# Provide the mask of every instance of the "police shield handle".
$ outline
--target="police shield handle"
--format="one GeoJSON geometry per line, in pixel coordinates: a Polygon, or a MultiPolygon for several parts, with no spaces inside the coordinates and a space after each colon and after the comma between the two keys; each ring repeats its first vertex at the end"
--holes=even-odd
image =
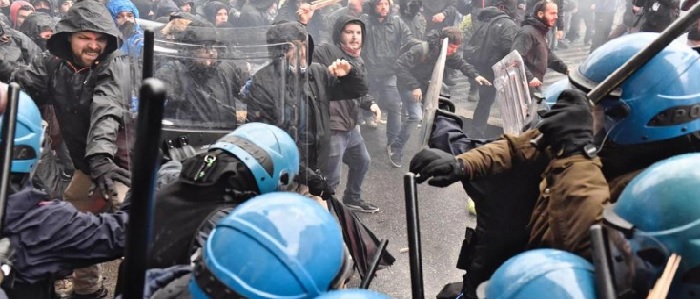
{"type": "Polygon", "coordinates": [[[673,278],[679,266],[682,257],[676,254],[672,254],[669,259],[663,273],[650,292],[647,299],[659,299],[666,298],[668,294],[670,286],[673,280],[673,278]]]}

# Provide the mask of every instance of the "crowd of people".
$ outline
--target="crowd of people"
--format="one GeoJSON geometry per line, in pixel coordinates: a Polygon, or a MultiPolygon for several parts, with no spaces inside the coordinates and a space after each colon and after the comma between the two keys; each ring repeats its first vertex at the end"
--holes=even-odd
{"type": "MultiPolygon", "coordinates": [[[[372,161],[361,131],[385,126],[386,136],[377,136],[391,168],[402,168],[409,140],[421,122],[430,78],[446,39],[445,77],[466,76],[480,99],[464,138],[497,139],[464,153],[425,148],[412,158],[409,170],[438,188],[460,181],[466,184],[527,167],[528,175],[543,180],[532,201],[529,221],[519,227],[528,234],[519,250],[499,255],[489,240],[500,233],[481,220],[467,249],[467,272],[459,296],[475,299],[477,286],[492,277],[485,296],[499,298],[506,288],[499,266],[528,270],[534,267],[507,258],[526,249],[546,248],[521,261],[558,264],[584,271],[576,283],[586,295],[593,285],[593,245],[588,233],[591,226],[622,221],[642,235],[699,226],[692,216],[658,220],[659,228],[642,221],[634,215],[652,215],[655,205],[647,204],[643,213],[629,208],[675,179],[644,184],[650,170],[668,167],[654,162],[697,151],[699,90],[688,79],[700,75],[698,54],[686,45],[672,44],[622,85],[623,93],[612,95],[591,108],[584,94],[656,37],[649,32],[660,32],[681,14],[678,0],[640,1],[547,0],[535,1],[501,0],[472,1],[458,0],[358,0],[315,2],[300,0],[192,0],[98,0],[66,1],[0,2],[0,82],[17,82],[22,90],[10,181],[11,189],[0,244],[0,262],[12,267],[13,275],[6,274],[1,288],[9,298],[54,298],[58,281],[72,275],[72,298],[104,298],[108,295],[98,264],[123,257],[130,209],[131,162],[138,90],[142,77],[145,20],[156,22],[155,76],[168,87],[163,126],[178,127],[179,132],[219,132],[203,148],[165,155],[158,181],[145,298],[334,298],[354,274],[367,278],[369,255],[376,254],[378,240],[350,211],[374,213],[381,209],[363,196],[362,187],[372,161]],[[489,136],[484,132],[495,96],[493,65],[515,49],[523,58],[528,86],[534,91],[542,87],[548,69],[570,76],[566,82],[549,89],[551,108],[540,125],[517,136],[489,136]],[[578,69],[566,65],[552,50],[568,47],[582,37],[593,53],[578,69]],[[343,163],[348,169],[344,193],[339,190],[343,163]],[[646,194],[630,193],[634,185],[649,189],[646,194]],[[459,25],[471,17],[471,29],[459,25]],[[678,74],[661,80],[658,73],[678,74]]],[[[683,255],[682,284],[671,291],[681,298],[696,291],[698,269],[688,239],[659,237],[664,250],[683,255]]],[[[648,273],[648,277],[634,276],[638,283],[615,285],[644,297],[662,268],[657,259],[643,256],[627,262],[641,264],[626,270],[648,273]]],[[[667,163],[697,164],[698,157],[690,155],[667,163]]],[[[382,294],[350,290],[363,298],[383,298],[382,294]]],[[[488,219],[490,213],[477,201],[478,219],[488,219]]],[[[697,23],[688,30],[691,47],[700,28],[697,23]]],[[[395,258],[384,252],[380,264],[390,266],[395,258]]],[[[118,286],[123,284],[128,273],[120,273],[118,286]]],[[[689,185],[699,178],[688,176],[689,185]]]]}

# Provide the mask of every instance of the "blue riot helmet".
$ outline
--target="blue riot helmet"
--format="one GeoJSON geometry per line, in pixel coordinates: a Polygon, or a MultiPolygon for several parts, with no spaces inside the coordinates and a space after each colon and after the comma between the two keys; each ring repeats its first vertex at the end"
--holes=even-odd
{"type": "MultiPolygon", "coordinates": [[[[41,151],[41,144],[43,140],[43,131],[41,114],[38,108],[32,99],[24,92],[20,90],[17,116],[17,120],[11,169],[11,173],[30,173],[39,158],[41,151]]],[[[0,92],[7,93],[8,85],[4,83],[0,83],[0,92]]],[[[0,116],[0,126],[2,123],[2,116],[0,116]]]]}
{"type": "Polygon", "coordinates": [[[389,299],[390,297],[381,293],[375,291],[364,289],[345,289],[343,290],[337,290],[331,291],[320,296],[316,297],[316,299],[389,299]]]}
{"type": "MultiPolygon", "coordinates": [[[[609,95],[596,105],[605,113],[600,116],[607,118],[595,120],[606,129],[609,141],[621,145],[632,145],[670,139],[686,135],[700,130],[700,85],[696,82],[700,74],[700,55],[681,42],[674,41],[621,84],[620,88],[609,95]]],[[[658,33],[634,33],[612,40],[597,49],[574,71],[570,72],[569,77],[572,85],[585,91],[591,90],[642,49],[658,37],[658,33]]]]}
{"type": "Polygon", "coordinates": [[[202,257],[197,261],[189,288],[193,298],[314,298],[334,287],[340,278],[345,265],[345,252],[341,229],[331,214],[310,198],[295,193],[275,192],[258,196],[239,206],[219,221],[209,237],[203,249],[202,257]]]}
{"type": "Polygon", "coordinates": [[[594,269],[593,265],[578,255],[554,249],[536,249],[519,254],[509,259],[497,269],[488,281],[479,286],[477,292],[481,298],[495,299],[536,298],[581,299],[596,298],[594,269]]]}
{"type": "Polygon", "coordinates": [[[622,192],[616,203],[607,207],[604,211],[604,222],[608,237],[609,260],[614,261],[610,273],[617,276],[615,286],[618,294],[625,292],[636,292],[639,297],[646,297],[646,293],[661,275],[671,252],[680,255],[682,259],[670,290],[669,298],[696,298],[700,293],[700,198],[697,192],[700,181],[700,154],[690,154],[678,155],[654,164],[635,177],[622,192]],[[646,276],[640,278],[638,272],[646,276]],[[626,280],[633,285],[625,285],[626,280]]]}
{"type": "Polygon", "coordinates": [[[260,194],[263,194],[279,190],[285,190],[288,186],[299,173],[299,151],[294,141],[287,133],[275,126],[261,123],[249,123],[239,127],[234,131],[219,139],[210,149],[220,149],[233,155],[242,161],[255,177],[260,194]]]}

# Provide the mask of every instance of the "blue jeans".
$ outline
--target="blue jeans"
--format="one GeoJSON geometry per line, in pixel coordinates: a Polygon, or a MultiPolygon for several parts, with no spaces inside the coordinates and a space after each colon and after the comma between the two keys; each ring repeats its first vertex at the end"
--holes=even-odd
{"type": "Polygon", "coordinates": [[[395,75],[385,77],[368,79],[369,90],[369,94],[374,97],[381,109],[383,114],[387,115],[387,129],[386,127],[387,145],[388,145],[398,136],[401,125],[401,101],[396,82],[397,79],[395,75]]]}
{"type": "Polygon", "coordinates": [[[359,125],[349,132],[332,130],[330,155],[324,168],[322,171],[331,188],[335,190],[340,183],[341,169],[343,163],[349,166],[346,188],[342,199],[344,202],[351,201],[355,202],[361,200],[361,187],[370,164],[371,159],[362,136],[359,125]]]}
{"type": "MultiPolygon", "coordinates": [[[[394,152],[401,156],[403,148],[410,137],[412,132],[416,131],[417,124],[422,118],[422,106],[421,102],[416,102],[412,95],[412,90],[401,90],[400,92],[402,103],[402,109],[404,118],[402,120],[400,130],[397,136],[390,144],[394,152]]],[[[425,96],[426,91],[422,90],[425,96]]]]}

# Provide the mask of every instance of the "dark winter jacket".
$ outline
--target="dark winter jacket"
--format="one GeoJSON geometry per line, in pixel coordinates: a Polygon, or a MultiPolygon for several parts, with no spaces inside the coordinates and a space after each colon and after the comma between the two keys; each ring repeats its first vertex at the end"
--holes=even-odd
{"type": "Polygon", "coordinates": [[[234,128],[236,124],[236,112],[245,110],[238,101],[240,91],[249,76],[247,72],[230,61],[217,61],[212,67],[195,66],[192,61],[170,60],[156,71],[155,77],[162,80],[168,87],[168,100],[165,108],[164,117],[184,122],[182,126],[188,124],[198,126],[204,125],[210,128],[234,128]]]}
{"type": "Polygon", "coordinates": [[[16,66],[16,67],[29,65],[32,60],[42,52],[42,49],[37,46],[28,36],[21,32],[10,28],[4,25],[1,25],[6,32],[0,38],[0,57],[9,64],[16,66]]]}
{"type": "Polygon", "coordinates": [[[415,16],[411,18],[402,15],[401,20],[406,24],[413,35],[414,38],[420,40],[424,40],[427,26],[427,22],[424,16],[420,13],[415,16]]]}
{"type": "MultiPolygon", "coordinates": [[[[56,278],[77,268],[85,267],[93,264],[112,260],[123,256],[126,239],[126,227],[128,220],[128,212],[124,210],[111,214],[97,214],[78,212],[71,203],[54,200],[50,200],[46,194],[29,186],[9,196],[2,235],[8,237],[15,252],[13,266],[17,280],[25,286],[56,278]]],[[[127,203],[123,209],[128,209],[127,203]]]]}
{"type": "Polygon", "coordinates": [[[233,27],[251,27],[266,26],[271,24],[271,22],[267,15],[266,11],[274,2],[274,0],[268,0],[266,1],[256,1],[253,3],[249,2],[243,5],[241,9],[239,17],[232,21],[233,27]]]}
{"type": "MultiPolygon", "coordinates": [[[[59,121],[63,137],[76,168],[86,173],[90,173],[86,157],[100,154],[114,156],[118,153],[117,140],[118,134],[124,127],[124,121],[131,93],[130,69],[124,57],[114,53],[119,46],[119,33],[105,6],[96,1],[82,1],[75,4],[65,17],[59,22],[53,35],[49,40],[47,46],[50,53],[37,56],[29,66],[14,70],[8,67],[7,62],[0,62],[0,79],[18,82],[38,105],[53,104],[59,121]],[[106,34],[108,42],[103,53],[90,68],[79,68],[74,66],[71,46],[68,40],[72,33],[87,30],[106,34]]],[[[114,161],[124,165],[129,161],[114,161]]]]}
{"type": "MultiPolygon", "coordinates": [[[[355,99],[367,94],[368,88],[360,67],[354,65],[348,75],[341,77],[331,76],[327,69],[319,64],[311,62],[311,57],[307,58],[310,63],[306,70],[306,76],[301,77],[290,70],[283,57],[282,57],[258,71],[252,78],[249,91],[249,95],[244,98],[248,108],[248,120],[278,125],[297,140],[300,151],[302,164],[312,169],[318,169],[325,164],[329,151],[330,130],[329,125],[329,102],[335,100],[355,99]],[[284,112],[285,118],[283,123],[279,118],[280,112],[284,112]],[[284,94],[284,100],[279,100],[280,94],[284,94]],[[284,102],[284,107],[277,106],[280,102],[284,102]],[[281,78],[285,80],[284,84],[280,83],[281,78]],[[296,98],[299,93],[302,98],[296,98]],[[282,85],[285,89],[281,90],[282,85]],[[299,131],[294,132],[295,128],[299,131]]],[[[299,39],[298,37],[281,36],[291,30],[299,31],[295,35],[303,34],[305,30],[299,23],[290,22],[273,27],[268,33],[270,43],[276,43],[285,40],[299,39]]],[[[307,55],[313,55],[313,40],[309,39],[307,55]]],[[[284,49],[271,49],[275,55],[284,49]]]]}
{"type": "MultiPolygon", "coordinates": [[[[42,52],[47,50],[46,44],[47,40],[41,38],[39,34],[49,28],[53,29],[55,25],[55,19],[51,16],[45,13],[41,12],[36,12],[29,15],[25,20],[23,24],[19,27],[19,31],[23,33],[33,41],[40,48],[42,52]]],[[[32,60],[27,60],[28,62],[32,60]]]]}
{"type": "MultiPolygon", "coordinates": [[[[329,103],[330,119],[330,130],[347,132],[353,130],[357,124],[360,111],[360,108],[368,110],[374,102],[370,96],[364,96],[357,99],[337,101],[332,101],[329,103]]],[[[333,28],[333,44],[323,44],[314,50],[314,60],[323,66],[326,67],[333,63],[336,59],[343,59],[351,62],[359,67],[362,73],[366,73],[364,63],[360,57],[354,57],[345,53],[340,47],[340,34],[347,23],[351,21],[361,21],[357,18],[355,18],[345,15],[339,17],[333,28]]],[[[364,25],[362,25],[363,39],[365,31],[364,25]]]]}
{"type": "Polygon", "coordinates": [[[523,23],[521,28],[516,37],[511,50],[517,50],[523,58],[526,68],[526,75],[528,82],[535,78],[539,79],[539,81],[544,82],[544,76],[548,67],[560,73],[567,74],[567,65],[549,50],[546,38],[546,34],[549,29],[546,25],[537,19],[528,16],[523,23]]]}
{"type": "Polygon", "coordinates": [[[520,28],[510,16],[505,12],[500,10],[495,7],[487,7],[478,14],[479,25],[476,27],[472,36],[464,47],[464,58],[478,69],[489,80],[494,79],[488,74],[492,73],[491,67],[506,56],[511,50],[515,38],[520,28]]]}
{"type": "Polygon", "coordinates": [[[363,44],[362,57],[368,69],[368,75],[372,78],[376,78],[394,75],[394,65],[400,54],[402,47],[410,43],[416,42],[408,26],[397,16],[391,14],[381,23],[374,13],[374,6],[378,0],[373,0],[368,3],[369,14],[365,14],[361,17],[367,28],[367,35],[363,44]]]}
{"type": "Polygon", "coordinates": [[[633,2],[635,6],[642,7],[642,14],[640,22],[640,32],[661,32],[680,16],[680,0],[637,0],[633,2]]]}
{"type": "MultiPolygon", "coordinates": [[[[426,88],[431,78],[435,66],[440,54],[440,49],[437,44],[431,43],[426,54],[425,51],[425,46],[421,44],[415,45],[399,57],[394,66],[397,78],[397,85],[400,90],[410,90],[426,88]]],[[[477,70],[458,55],[457,53],[447,56],[445,63],[445,67],[459,70],[466,76],[473,79],[478,76],[477,70]]]]}
{"type": "Polygon", "coordinates": [[[427,30],[437,30],[441,29],[445,27],[452,26],[455,22],[457,14],[456,5],[457,7],[457,0],[429,0],[427,1],[423,1],[423,14],[427,22],[427,30]],[[445,20],[441,23],[433,23],[432,18],[434,15],[440,13],[445,13],[445,20]]]}

